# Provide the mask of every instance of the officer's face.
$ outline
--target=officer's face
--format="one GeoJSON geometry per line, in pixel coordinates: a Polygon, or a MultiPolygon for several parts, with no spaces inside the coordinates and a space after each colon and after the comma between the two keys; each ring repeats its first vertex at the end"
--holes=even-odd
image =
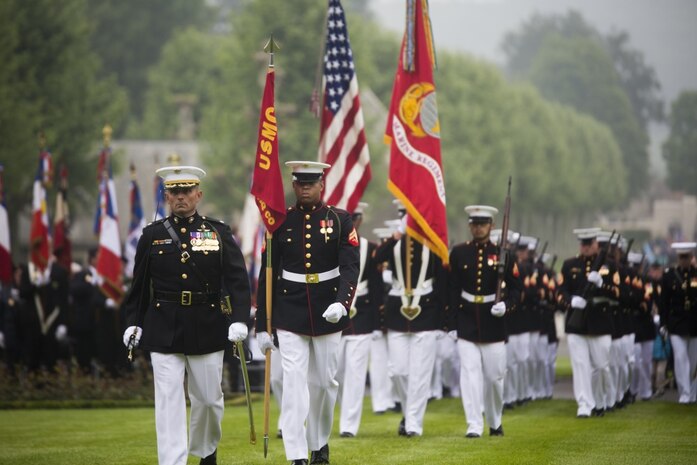
{"type": "Polygon", "coordinates": [[[306,182],[301,183],[296,181],[293,182],[293,187],[298,203],[304,206],[313,206],[320,202],[321,197],[321,193],[324,187],[324,183],[322,180],[310,183],[306,182]]]}
{"type": "Polygon", "coordinates": [[[593,255],[597,253],[598,247],[597,241],[594,240],[589,242],[581,241],[580,246],[580,254],[583,256],[588,257],[593,255]]]}
{"type": "Polygon", "coordinates": [[[689,268],[691,264],[692,260],[693,257],[691,253],[683,253],[678,255],[678,266],[681,268],[689,268]]]}
{"type": "Polygon", "coordinates": [[[196,210],[198,204],[203,196],[203,192],[197,187],[191,187],[189,188],[172,188],[166,190],[166,200],[172,213],[180,217],[187,217],[192,215],[196,210]]]}
{"type": "Polygon", "coordinates": [[[469,224],[470,230],[473,240],[477,242],[483,242],[488,240],[493,223],[491,222],[473,222],[469,224]]]}

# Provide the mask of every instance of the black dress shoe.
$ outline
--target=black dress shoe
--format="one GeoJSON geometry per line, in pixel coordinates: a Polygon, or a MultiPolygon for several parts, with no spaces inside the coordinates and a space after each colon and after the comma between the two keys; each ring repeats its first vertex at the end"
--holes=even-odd
{"type": "Polygon", "coordinates": [[[591,413],[592,416],[597,417],[603,417],[605,414],[605,409],[598,409],[594,408],[591,413]]]}
{"type": "Polygon", "coordinates": [[[291,462],[291,465],[308,465],[308,460],[306,459],[296,459],[291,462]]]}
{"type": "Polygon", "coordinates": [[[405,418],[403,417],[400,422],[399,424],[398,431],[398,435],[402,436],[406,436],[407,433],[405,427],[405,418]]]}
{"type": "Polygon", "coordinates": [[[490,436],[504,436],[502,425],[501,425],[497,428],[490,428],[489,431],[490,436]]]}
{"type": "Polygon", "coordinates": [[[503,409],[506,410],[511,410],[515,408],[514,403],[504,403],[503,405],[503,409]]]}
{"type": "Polygon", "coordinates": [[[472,432],[468,433],[467,433],[465,437],[468,438],[480,438],[480,434],[472,432]]]}
{"type": "Polygon", "coordinates": [[[418,436],[418,433],[411,431],[410,431],[406,433],[406,436],[409,437],[409,438],[418,436]]]}
{"type": "Polygon", "coordinates": [[[328,443],[321,448],[317,451],[311,451],[310,464],[329,464],[329,450],[328,443]]]}
{"type": "Polygon", "coordinates": [[[283,431],[279,429],[276,436],[278,439],[282,439],[283,437],[282,432],[283,431]]]}
{"type": "Polygon", "coordinates": [[[341,432],[340,435],[340,437],[347,438],[353,438],[355,435],[353,433],[347,432],[341,432]]]}
{"type": "Polygon", "coordinates": [[[217,449],[213,451],[213,453],[208,456],[204,458],[201,458],[200,463],[200,465],[217,465],[217,449]]]}

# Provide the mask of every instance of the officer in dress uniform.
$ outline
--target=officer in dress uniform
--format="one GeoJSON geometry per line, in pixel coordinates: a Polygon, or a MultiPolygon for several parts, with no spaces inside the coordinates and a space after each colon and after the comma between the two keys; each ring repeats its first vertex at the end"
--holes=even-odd
{"type": "MultiPolygon", "coordinates": [[[[394,389],[387,369],[388,363],[388,355],[386,331],[384,317],[384,300],[391,288],[392,274],[387,262],[377,264],[382,280],[382,303],[379,309],[379,324],[371,339],[371,344],[369,366],[369,373],[372,411],[378,415],[383,414],[387,411],[398,411],[395,401],[394,389]]],[[[388,227],[374,229],[373,232],[381,243],[391,237],[394,231],[388,227]]]]}
{"type": "Polygon", "coordinates": [[[697,246],[696,242],[678,242],[671,245],[678,255],[677,266],[664,270],[662,285],[661,325],[661,334],[669,334],[674,356],[674,368],[679,396],[679,403],[693,403],[697,401],[697,268],[694,262],[694,251],[697,246]]]}
{"type": "Polygon", "coordinates": [[[44,270],[37,268],[31,261],[26,267],[22,267],[19,289],[19,297],[26,304],[21,307],[21,312],[18,318],[22,348],[22,358],[30,371],[36,371],[43,367],[51,372],[55,370],[57,361],[67,342],[68,304],[68,289],[69,283],[68,272],[51,257],[48,264],[44,270]]]}
{"type": "Polygon", "coordinates": [[[450,254],[449,294],[450,310],[449,337],[456,338],[461,365],[460,370],[460,386],[462,401],[467,423],[467,438],[479,438],[483,433],[484,424],[482,411],[486,418],[491,436],[503,436],[502,418],[504,379],[506,368],[506,333],[504,316],[508,310],[513,311],[519,303],[522,289],[517,263],[507,259],[501,301],[495,302],[498,283],[498,269],[500,249],[489,240],[494,216],[499,211],[494,207],[482,205],[472,205],[464,208],[469,216],[469,224],[472,240],[454,246],[450,254]]]}
{"type": "Polygon", "coordinates": [[[550,262],[555,260],[551,254],[545,253],[541,258],[542,267],[539,293],[540,291],[540,303],[542,310],[543,329],[542,332],[547,341],[547,348],[544,363],[544,398],[551,399],[553,395],[553,390],[555,379],[558,338],[556,328],[555,314],[557,309],[556,304],[556,279],[554,271],[550,262]]]}
{"type": "Polygon", "coordinates": [[[203,194],[199,186],[204,170],[191,166],[174,166],[157,169],[156,173],[163,178],[166,199],[172,214],[145,227],[137,245],[132,286],[125,302],[127,328],[122,336],[126,347],[139,346],[151,353],[155,392],[155,414],[159,465],[186,465],[188,454],[201,457],[201,465],[217,464],[217,446],[222,435],[221,425],[224,409],[222,382],[224,349],[230,341],[239,342],[246,338],[251,301],[249,283],[243,256],[228,225],[198,214],[197,207],[203,194]],[[184,388],[185,372],[187,376],[188,392],[191,403],[188,448],[187,443],[187,415],[184,388]]]}
{"type": "Polygon", "coordinates": [[[598,251],[598,243],[596,239],[602,231],[598,228],[574,229],[579,240],[580,252],[577,256],[567,259],[562,266],[559,288],[558,302],[566,312],[565,327],[572,367],[574,395],[577,402],[577,417],[586,418],[593,414],[600,416],[604,415],[610,380],[609,366],[612,326],[610,307],[618,296],[618,289],[614,282],[619,285],[619,277],[615,277],[615,270],[606,265],[600,270],[592,270],[598,251]],[[593,291],[591,295],[583,296],[587,283],[591,283],[593,291]],[[583,316],[578,326],[574,317],[576,312],[583,316]]]}
{"type": "Polygon", "coordinates": [[[631,377],[631,392],[634,397],[638,396],[641,400],[650,400],[652,395],[652,355],[653,345],[656,335],[656,330],[653,318],[653,299],[654,289],[660,286],[660,281],[653,280],[647,276],[642,276],[644,255],[631,251],[628,255],[628,261],[634,272],[634,277],[632,281],[632,285],[638,294],[638,301],[632,308],[632,315],[635,332],[634,348],[635,362],[631,377]]]}
{"type": "MultiPolygon", "coordinates": [[[[267,283],[264,270],[260,273],[257,300],[258,307],[256,324],[257,338],[261,352],[276,349],[266,327],[266,286],[272,286],[272,325],[277,334],[283,369],[283,388],[281,426],[286,457],[296,464],[307,464],[309,446],[312,464],[329,463],[329,440],[338,390],[336,379],[341,332],[349,326],[349,315],[357,285],[359,270],[359,239],[348,212],[325,204],[320,200],[324,186],[323,171],[331,165],[317,162],[293,161],[285,164],[293,169],[293,188],[298,203],[288,209],[286,219],[273,235],[271,252],[274,281],[267,283]]],[[[262,255],[262,263],[266,262],[266,249],[262,255]]]]}
{"type": "Polygon", "coordinates": [[[96,259],[98,250],[92,247],[87,254],[87,266],[72,275],[70,282],[70,294],[72,301],[69,332],[74,342],[75,356],[79,367],[84,374],[91,374],[93,361],[96,357],[95,318],[96,314],[95,306],[97,298],[104,300],[98,287],[100,278],[96,270],[96,259]]]}
{"type": "MultiPolygon", "coordinates": [[[[392,275],[392,283],[385,306],[385,325],[388,331],[388,370],[404,415],[398,427],[398,435],[407,437],[420,436],[423,432],[423,420],[431,390],[431,380],[437,351],[436,342],[439,332],[445,328],[445,307],[447,303],[447,274],[441,260],[426,247],[404,234],[404,225],[376,249],[377,262],[388,262],[392,275]],[[406,266],[410,260],[411,268],[406,266]]],[[[406,224],[406,217],[402,217],[402,225],[406,224]]]]}
{"type": "MultiPolygon", "coordinates": [[[[372,336],[376,331],[381,337],[379,308],[382,304],[383,290],[381,273],[373,256],[377,245],[360,236],[359,255],[359,273],[357,289],[352,306],[349,311],[349,325],[343,332],[341,340],[337,380],[340,385],[340,437],[353,437],[357,434],[361,419],[372,336]]],[[[359,230],[367,204],[361,201],[352,215],[354,227],[359,230]]]]}

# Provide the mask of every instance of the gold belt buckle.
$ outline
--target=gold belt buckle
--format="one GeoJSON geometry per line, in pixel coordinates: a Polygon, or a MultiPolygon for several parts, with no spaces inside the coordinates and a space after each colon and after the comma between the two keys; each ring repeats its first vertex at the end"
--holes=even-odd
{"type": "Polygon", "coordinates": [[[482,295],[475,295],[474,298],[474,303],[479,304],[480,304],[484,303],[484,296],[482,295]]]}
{"type": "Polygon", "coordinates": [[[192,302],[192,295],[191,291],[182,291],[181,294],[181,305],[188,306],[190,306],[192,302]]]}
{"type": "Polygon", "coordinates": [[[319,282],[319,277],[318,273],[314,273],[310,274],[306,274],[306,283],[310,284],[314,284],[319,282]]]}

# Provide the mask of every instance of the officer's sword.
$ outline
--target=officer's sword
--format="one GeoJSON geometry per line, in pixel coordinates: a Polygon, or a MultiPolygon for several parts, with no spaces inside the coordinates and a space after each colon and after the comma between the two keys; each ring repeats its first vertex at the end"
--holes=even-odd
{"type": "Polygon", "coordinates": [[[131,335],[130,334],[128,345],[128,360],[131,364],[133,361],[133,351],[135,346],[135,342],[138,329],[136,327],[131,335]]]}
{"type": "Polygon", "coordinates": [[[246,402],[248,407],[248,411],[250,426],[250,444],[255,445],[256,443],[256,435],[254,425],[252,407],[251,394],[249,376],[246,363],[246,359],[242,342],[236,342],[236,348],[240,362],[243,376],[245,391],[246,402]]]}

